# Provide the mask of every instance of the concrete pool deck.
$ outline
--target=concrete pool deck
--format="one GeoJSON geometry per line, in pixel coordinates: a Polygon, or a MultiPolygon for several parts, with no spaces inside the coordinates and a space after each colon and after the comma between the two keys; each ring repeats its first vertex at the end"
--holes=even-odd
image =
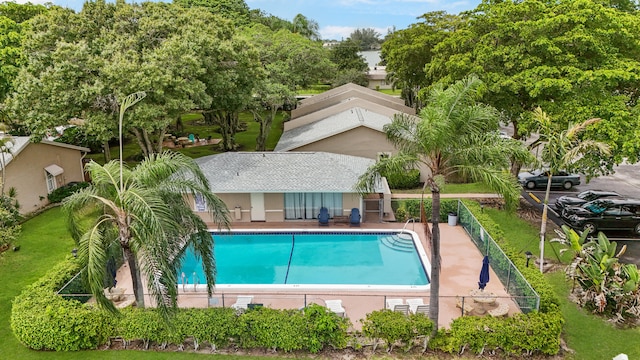
{"type": "MultiPolygon", "coordinates": [[[[301,291],[290,290],[280,291],[253,289],[235,290],[217,289],[211,300],[204,291],[195,291],[187,285],[179,285],[179,307],[231,306],[238,295],[250,295],[254,297],[252,302],[275,308],[299,308],[310,303],[325,305],[326,300],[340,299],[355,329],[361,329],[361,319],[365,318],[367,313],[385,308],[385,299],[392,298],[410,299],[422,298],[425,305],[429,303],[429,291],[384,291],[374,290],[352,291],[311,291],[307,290],[301,291]]],[[[439,224],[441,236],[441,259],[439,327],[449,327],[452,320],[462,315],[457,303],[463,296],[466,304],[478,308],[480,304],[474,302],[470,295],[470,291],[478,288],[478,282],[483,256],[472,242],[462,226],[451,226],[446,223],[439,224]]],[[[317,221],[292,221],[280,223],[233,223],[231,229],[301,229],[318,228],[317,221]]],[[[520,312],[517,305],[513,302],[494,272],[490,269],[490,280],[485,291],[495,294],[498,302],[509,305],[509,315],[520,312]]],[[[133,293],[128,269],[123,266],[117,273],[118,286],[127,289],[127,293],[133,293]]],[[[362,223],[359,229],[403,229],[404,223],[362,223]]],[[[409,223],[406,228],[417,233],[430,258],[430,247],[425,236],[424,225],[409,223]]],[[[347,224],[332,224],[327,228],[342,231],[353,229],[347,224]]],[[[150,304],[148,296],[146,300],[150,304]]]]}

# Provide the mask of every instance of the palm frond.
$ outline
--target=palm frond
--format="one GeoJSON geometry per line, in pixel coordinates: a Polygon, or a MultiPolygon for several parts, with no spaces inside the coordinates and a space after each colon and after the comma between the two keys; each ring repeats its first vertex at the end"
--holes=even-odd
{"type": "Polygon", "coordinates": [[[104,294],[104,281],[106,276],[107,260],[108,262],[107,249],[109,248],[107,239],[104,238],[101,226],[104,222],[109,222],[109,218],[105,218],[100,221],[80,238],[78,244],[78,257],[85,267],[87,276],[86,277],[89,288],[99,306],[113,313],[117,312],[114,305],[104,294]]]}

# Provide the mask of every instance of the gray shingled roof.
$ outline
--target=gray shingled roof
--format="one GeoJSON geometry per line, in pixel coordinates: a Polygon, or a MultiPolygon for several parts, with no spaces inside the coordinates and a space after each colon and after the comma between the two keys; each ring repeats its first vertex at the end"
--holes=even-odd
{"type": "Polygon", "coordinates": [[[371,159],[346,155],[318,152],[229,152],[195,159],[209,180],[213,193],[242,193],[261,192],[265,193],[286,192],[355,192],[354,188],[358,178],[375,161],[371,159]]]}
{"type": "MultiPolygon", "coordinates": [[[[4,164],[7,165],[22,151],[30,144],[30,136],[11,136],[11,142],[7,142],[4,146],[8,149],[4,153],[4,164]]],[[[42,139],[39,143],[62,147],[85,152],[89,152],[91,150],[88,148],[42,139]]],[[[8,135],[1,134],[0,138],[4,138],[8,135]]],[[[2,162],[0,162],[0,170],[2,167],[2,162]]]]}
{"type": "Polygon", "coordinates": [[[294,128],[283,133],[274,151],[288,151],[344,132],[358,127],[363,126],[382,132],[384,125],[392,122],[392,118],[381,114],[357,107],[351,109],[312,123],[294,128]]]}

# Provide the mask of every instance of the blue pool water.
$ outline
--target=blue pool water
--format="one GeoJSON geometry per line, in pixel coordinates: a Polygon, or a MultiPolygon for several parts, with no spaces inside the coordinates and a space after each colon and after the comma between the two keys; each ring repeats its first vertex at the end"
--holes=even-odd
{"type": "MultiPolygon", "coordinates": [[[[417,286],[429,284],[426,268],[413,240],[408,234],[366,232],[324,233],[320,232],[306,233],[260,233],[256,232],[244,233],[213,233],[217,274],[216,285],[233,284],[278,285],[314,284],[361,285],[398,285],[417,286]]],[[[191,249],[188,249],[179,276],[179,283],[202,284],[204,280],[201,263],[194,255],[191,249]]]]}

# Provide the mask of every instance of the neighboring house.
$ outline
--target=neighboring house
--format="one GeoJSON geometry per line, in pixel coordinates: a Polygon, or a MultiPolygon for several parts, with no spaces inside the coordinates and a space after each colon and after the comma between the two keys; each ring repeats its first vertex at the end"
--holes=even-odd
{"type": "Polygon", "coordinates": [[[381,65],[382,61],[379,50],[375,51],[365,51],[360,53],[367,63],[369,68],[366,74],[368,81],[368,88],[373,89],[392,89],[392,84],[386,81],[387,74],[385,66],[381,65]]]}
{"type": "Polygon", "coordinates": [[[16,189],[16,197],[21,207],[20,212],[24,214],[32,212],[41,208],[48,204],[47,195],[57,188],[74,181],[84,181],[83,158],[90,149],[67,144],[44,140],[39,143],[31,143],[29,137],[23,136],[13,136],[13,144],[8,145],[10,152],[4,152],[4,161],[0,163],[0,167],[4,166],[4,188],[6,193],[10,188],[16,189]]]}
{"type": "Polygon", "coordinates": [[[274,151],[320,151],[378,159],[382,154],[392,154],[397,151],[387,139],[383,127],[391,122],[397,114],[413,116],[416,110],[404,105],[402,100],[353,84],[347,84],[301,101],[299,105],[291,114],[291,120],[284,123],[284,131],[274,151]]]}
{"type": "MultiPolygon", "coordinates": [[[[355,190],[358,178],[375,162],[371,159],[323,152],[229,152],[195,159],[210,182],[211,190],[224,201],[230,212],[233,221],[242,222],[258,221],[275,222],[317,219],[320,207],[327,207],[332,218],[350,215],[351,208],[358,208],[366,220],[367,214],[362,210],[374,208],[365,204],[365,200],[355,190]]],[[[383,196],[377,196],[369,202],[375,202],[377,210],[369,212],[369,221],[378,221],[383,215],[383,196]]],[[[205,221],[211,220],[206,213],[207,207],[202,198],[193,199],[194,211],[199,212],[205,221]]],[[[383,179],[377,192],[388,198],[390,211],[390,192],[383,179]]]]}

